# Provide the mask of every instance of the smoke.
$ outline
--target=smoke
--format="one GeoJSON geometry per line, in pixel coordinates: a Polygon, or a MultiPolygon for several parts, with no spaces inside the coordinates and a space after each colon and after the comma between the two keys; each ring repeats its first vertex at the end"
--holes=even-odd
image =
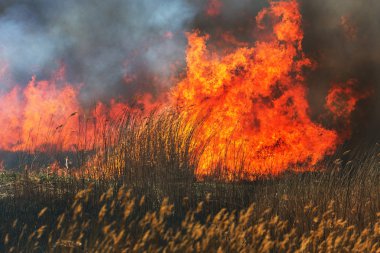
{"type": "Polygon", "coordinates": [[[196,12],[196,7],[183,0],[165,0],[161,1],[149,0],[116,0],[104,1],[100,0],[84,1],[69,0],[61,1],[52,1],[40,0],[32,1],[9,1],[0,5],[0,59],[8,64],[13,75],[18,83],[25,83],[34,73],[39,78],[43,78],[48,74],[58,68],[61,61],[65,64],[70,81],[83,84],[81,96],[84,103],[88,102],[119,96],[121,91],[127,97],[151,84],[149,78],[156,75],[162,78],[170,76],[170,65],[184,61],[184,50],[186,46],[185,31],[190,29],[189,24],[196,12]],[[135,82],[125,86],[124,79],[135,82]]]}
{"type": "MultiPolygon", "coordinates": [[[[221,39],[221,34],[231,34],[240,41],[253,43],[256,35],[255,17],[260,10],[269,4],[264,0],[219,0],[219,10],[211,16],[206,13],[210,1],[196,0],[113,0],[105,1],[99,0],[83,1],[69,0],[61,1],[39,0],[34,1],[20,0],[3,0],[0,4],[0,62],[7,62],[16,83],[26,83],[34,73],[39,78],[43,78],[56,69],[63,62],[67,68],[67,74],[70,81],[76,83],[82,83],[81,101],[86,104],[102,99],[116,98],[121,97],[125,99],[133,97],[136,93],[148,91],[154,93],[171,86],[170,77],[184,68],[185,60],[186,38],[184,33],[195,29],[211,34],[211,38],[221,39]]],[[[357,79],[357,92],[372,91],[372,96],[358,104],[358,109],[354,116],[354,136],[375,135],[380,127],[380,80],[380,34],[378,30],[380,23],[380,2],[376,0],[322,0],[318,1],[300,0],[305,36],[303,45],[307,56],[317,63],[317,68],[308,74],[309,96],[313,114],[318,115],[323,109],[324,100],[332,83],[344,82],[350,79],[357,79]]]]}
{"type": "Polygon", "coordinates": [[[20,5],[16,5],[11,8],[7,9],[0,18],[0,58],[2,62],[8,64],[10,68],[15,74],[16,77],[21,77],[28,73],[30,79],[32,73],[39,73],[48,67],[49,63],[53,62],[62,51],[63,44],[60,42],[59,38],[48,32],[41,26],[35,18],[30,10],[24,6],[20,5]]]}
{"type": "Polygon", "coordinates": [[[318,64],[317,69],[310,74],[308,81],[310,89],[310,99],[315,108],[321,103],[321,99],[332,82],[344,82],[350,79],[356,79],[356,92],[370,92],[370,96],[359,103],[353,117],[353,133],[354,141],[373,140],[380,137],[378,129],[380,128],[380,103],[378,99],[380,95],[380,36],[378,29],[380,22],[380,2],[373,0],[362,1],[350,0],[331,0],[311,1],[303,0],[301,3],[304,22],[305,39],[304,46],[306,53],[318,64]]]}

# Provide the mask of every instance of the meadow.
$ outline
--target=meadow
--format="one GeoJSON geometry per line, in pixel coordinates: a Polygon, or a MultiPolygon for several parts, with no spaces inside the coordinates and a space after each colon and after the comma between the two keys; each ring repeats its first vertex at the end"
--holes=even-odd
{"type": "MultiPolygon", "coordinates": [[[[20,157],[20,167],[18,171],[5,170],[0,176],[0,252],[380,252],[380,146],[375,143],[362,145],[354,148],[343,145],[336,153],[318,164],[314,170],[302,171],[296,166],[279,175],[257,175],[254,180],[247,180],[244,174],[236,173],[236,178],[225,178],[223,162],[206,177],[198,178],[195,171],[203,149],[195,148],[197,129],[203,122],[190,124],[171,111],[142,117],[125,114],[117,124],[105,130],[100,145],[90,152],[77,151],[70,154],[35,152],[20,157]],[[45,160],[70,155],[73,168],[66,169],[61,163],[47,164],[45,160]]],[[[206,147],[207,143],[198,143],[197,147],[206,147]]]]}

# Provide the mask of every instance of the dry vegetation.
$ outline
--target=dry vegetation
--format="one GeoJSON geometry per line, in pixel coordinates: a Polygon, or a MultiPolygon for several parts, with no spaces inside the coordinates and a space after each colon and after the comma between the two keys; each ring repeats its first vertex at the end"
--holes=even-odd
{"type": "Polygon", "coordinates": [[[81,165],[81,170],[66,171],[64,176],[59,176],[35,162],[36,169],[21,173],[3,173],[0,178],[1,195],[0,200],[0,251],[5,252],[173,252],[375,252],[380,250],[380,170],[378,148],[375,144],[369,148],[338,152],[339,156],[330,158],[319,165],[323,170],[318,172],[295,173],[289,172],[277,177],[258,178],[252,182],[237,179],[233,182],[225,182],[217,178],[223,174],[212,175],[206,180],[198,182],[193,174],[202,151],[193,147],[197,126],[188,124],[171,112],[161,114],[142,117],[126,115],[117,125],[108,129],[102,140],[102,144],[90,159],[85,159],[86,154],[79,152],[71,157],[78,159],[73,163],[81,165]]]}

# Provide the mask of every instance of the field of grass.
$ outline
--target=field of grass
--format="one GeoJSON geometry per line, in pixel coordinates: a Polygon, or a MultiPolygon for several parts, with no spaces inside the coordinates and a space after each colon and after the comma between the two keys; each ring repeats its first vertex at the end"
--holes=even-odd
{"type": "Polygon", "coordinates": [[[374,144],[350,150],[343,149],[318,165],[319,171],[296,173],[290,171],[278,176],[272,177],[258,175],[255,181],[246,181],[242,176],[230,181],[223,180],[223,165],[207,178],[198,181],[194,172],[202,151],[193,147],[197,126],[186,124],[174,114],[166,114],[138,118],[126,116],[117,127],[106,131],[113,134],[104,135],[101,146],[88,154],[79,153],[72,156],[78,169],[67,170],[61,169],[53,171],[37,159],[32,159],[34,164],[26,170],[17,172],[5,171],[0,176],[0,252],[251,252],[375,252],[380,250],[380,147],[374,144]]]}

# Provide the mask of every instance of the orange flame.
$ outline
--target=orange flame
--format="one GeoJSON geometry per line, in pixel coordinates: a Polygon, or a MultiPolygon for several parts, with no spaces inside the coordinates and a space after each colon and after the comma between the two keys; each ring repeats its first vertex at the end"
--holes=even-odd
{"type": "Polygon", "coordinates": [[[355,84],[355,80],[351,80],[346,83],[339,84],[335,84],[330,90],[326,99],[326,106],[329,111],[331,111],[336,119],[348,118],[355,109],[358,101],[370,95],[365,93],[360,94],[360,93],[354,91],[353,87],[355,84]]]}
{"type": "Polygon", "coordinates": [[[364,92],[359,92],[354,89],[356,84],[356,80],[350,80],[345,83],[334,84],[331,89],[330,89],[326,98],[326,102],[325,107],[332,113],[333,119],[334,124],[338,125],[341,130],[339,133],[341,139],[348,139],[351,135],[351,130],[350,123],[351,123],[349,119],[352,113],[356,108],[358,101],[367,97],[370,96],[370,91],[364,92]]]}
{"type": "Polygon", "coordinates": [[[303,32],[301,28],[301,18],[298,3],[294,0],[290,1],[271,2],[269,7],[258,13],[257,20],[260,28],[264,30],[263,19],[268,16],[273,24],[273,29],[266,40],[257,42],[250,47],[237,48],[234,52],[217,55],[207,50],[208,35],[202,36],[198,32],[188,33],[189,46],[187,50],[187,77],[178,84],[173,93],[181,112],[189,118],[195,120],[204,118],[204,123],[200,130],[200,138],[204,141],[209,141],[197,171],[199,176],[209,175],[218,165],[226,168],[228,177],[232,177],[239,172],[249,177],[268,174],[277,174],[287,170],[290,166],[302,164],[306,167],[314,165],[326,155],[334,151],[338,142],[337,132],[326,129],[311,120],[308,111],[307,91],[302,73],[302,68],[311,68],[312,62],[303,55],[302,48],[303,32]]]}
{"type": "MultiPolygon", "coordinates": [[[[37,81],[35,76],[24,89],[17,86],[9,92],[4,94],[0,94],[0,123],[3,128],[0,132],[0,149],[12,151],[49,151],[53,150],[60,151],[88,150],[100,145],[101,136],[107,130],[108,122],[116,121],[125,112],[132,109],[126,104],[112,100],[109,105],[98,102],[94,109],[88,112],[83,109],[80,104],[78,98],[79,89],[65,81],[65,73],[64,68],[60,68],[51,80],[47,80],[37,81]]],[[[143,103],[145,111],[152,110],[156,105],[148,95],[144,95],[138,101],[138,103],[143,103]]]]}
{"type": "MultiPolygon", "coordinates": [[[[161,105],[176,106],[180,114],[191,122],[202,120],[196,140],[200,148],[207,142],[196,172],[200,178],[216,172],[220,168],[224,169],[227,178],[232,178],[236,175],[242,175],[246,178],[254,178],[258,175],[278,174],[293,167],[295,171],[313,170],[313,166],[326,155],[334,152],[341,139],[336,131],[327,129],[310,119],[305,80],[302,70],[313,67],[313,63],[304,55],[302,47],[303,33],[301,26],[302,19],[297,0],[284,0],[276,2],[270,2],[270,6],[261,11],[256,17],[258,28],[265,34],[255,43],[241,43],[230,34],[223,34],[226,43],[232,43],[235,49],[217,53],[210,50],[207,44],[209,37],[197,31],[187,34],[188,40],[186,77],[172,89],[170,103],[156,103],[148,93],[137,101],[144,107],[140,109],[132,108],[127,104],[113,100],[108,105],[98,102],[93,110],[87,111],[82,108],[78,99],[79,89],[65,81],[65,72],[63,67],[49,80],[38,81],[34,76],[25,88],[15,87],[8,93],[0,94],[0,149],[13,151],[24,150],[49,150],[53,147],[65,151],[90,149],[101,144],[101,134],[108,130],[107,123],[117,120],[124,111],[142,110],[149,111],[161,105]]],[[[357,102],[362,96],[357,96],[350,87],[335,86],[327,97],[327,107],[335,116],[347,121],[357,102]]],[[[221,5],[219,1],[210,1],[210,15],[219,14],[221,5]]],[[[4,63],[0,67],[0,81],[6,77],[7,67],[4,63]]],[[[134,80],[135,76],[125,76],[126,82],[134,80]]]]}

